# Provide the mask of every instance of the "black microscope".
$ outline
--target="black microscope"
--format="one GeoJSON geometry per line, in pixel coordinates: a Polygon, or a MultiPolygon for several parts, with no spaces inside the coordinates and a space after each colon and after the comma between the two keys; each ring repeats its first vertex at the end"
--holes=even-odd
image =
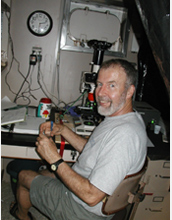
{"type": "Polygon", "coordinates": [[[77,107],[76,112],[81,115],[82,124],[78,128],[78,130],[86,129],[87,131],[92,130],[95,126],[99,124],[99,123],[102,118],[98,113],[95,99],[94,94],[95,86],[96,88],[97,73],[103,61],[104,53],[107,50],[112,46],[112,44],[108,42],[104,41],[95,40],[91,40],[86,43],[89,47],[94,49],[93,58],[92,62],[91,63],[91,72],[82,72],[81,82],[80,87],[80,92],[84,94],[83,97],[81,106],[77,107]]]}

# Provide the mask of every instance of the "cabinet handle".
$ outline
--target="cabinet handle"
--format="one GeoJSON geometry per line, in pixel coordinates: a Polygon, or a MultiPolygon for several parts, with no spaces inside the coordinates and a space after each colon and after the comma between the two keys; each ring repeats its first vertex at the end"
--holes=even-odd
{"type": "Polygon", "coordinates": [[[165,176],[159,175],[159,177],[165,179],[169,179],[171,177],[169,176],[165,176]]]}
{"type": "Polygon", "coordinates": [[[163,167],[164,168],[170,168],[170,162],[164,162],[163,167]]]}
{"type": "Polygon", "coordinates": [[[154,209],[150,208],[148,209],[152,212],[162,212],[162,208],[158,209],[156,209],[152,208],[154,209]]]}

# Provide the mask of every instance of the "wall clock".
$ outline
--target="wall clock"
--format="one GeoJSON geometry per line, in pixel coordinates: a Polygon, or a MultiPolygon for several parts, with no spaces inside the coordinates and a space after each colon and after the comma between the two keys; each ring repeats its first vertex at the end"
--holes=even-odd
{"type": "Polygon", "coordinates": [[[31,33],[37,36],[44,36],[48,34],[51,30],[53,25],[53,22],[51,17],[48,13],[44,11],[39,10],[31,13],[28,18],[27,23],[28,28],[31,33]]]}

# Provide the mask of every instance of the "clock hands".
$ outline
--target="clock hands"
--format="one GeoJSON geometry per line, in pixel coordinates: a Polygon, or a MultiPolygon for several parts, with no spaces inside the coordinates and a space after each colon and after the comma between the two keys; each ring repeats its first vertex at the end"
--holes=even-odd
{"type": "Polygon", "coordinates": [[[44,11],[34,11],[33,14],[32,12],[28,18],[27,24],[29,29],[31,32],[33,34],[37,36],[44,36],[50,32],[52,28],[52,19],[49,14],[44,11]]]}

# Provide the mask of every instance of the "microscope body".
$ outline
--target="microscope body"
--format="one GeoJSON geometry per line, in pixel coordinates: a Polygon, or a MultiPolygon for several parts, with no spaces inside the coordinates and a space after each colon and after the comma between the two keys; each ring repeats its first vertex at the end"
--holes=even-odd
{"type": "MultiPolygon", "coordinates": [[[[88,131],[88,127],[93,127],[99,124],[101,119],[103,117],[99,115],[97,111],[97,105],[95,99],[94,92],[96,85],[97,77],[100,66],[102,63],[105,50],[109,49],[112,45],[112,44],[105,41],[91,40],[86,44],[94,49],[93,58],[92,62],[91,63],[91,71],[89,72],[86,71],[82,72],[81,80],[80,85],[80,92],[84,94],[81,106],[78,107],[80,115],[81,115],[82,125],[86,126],[88,131]]],[[[82,127],[78,127],[79,129],[82,127]]]]}

